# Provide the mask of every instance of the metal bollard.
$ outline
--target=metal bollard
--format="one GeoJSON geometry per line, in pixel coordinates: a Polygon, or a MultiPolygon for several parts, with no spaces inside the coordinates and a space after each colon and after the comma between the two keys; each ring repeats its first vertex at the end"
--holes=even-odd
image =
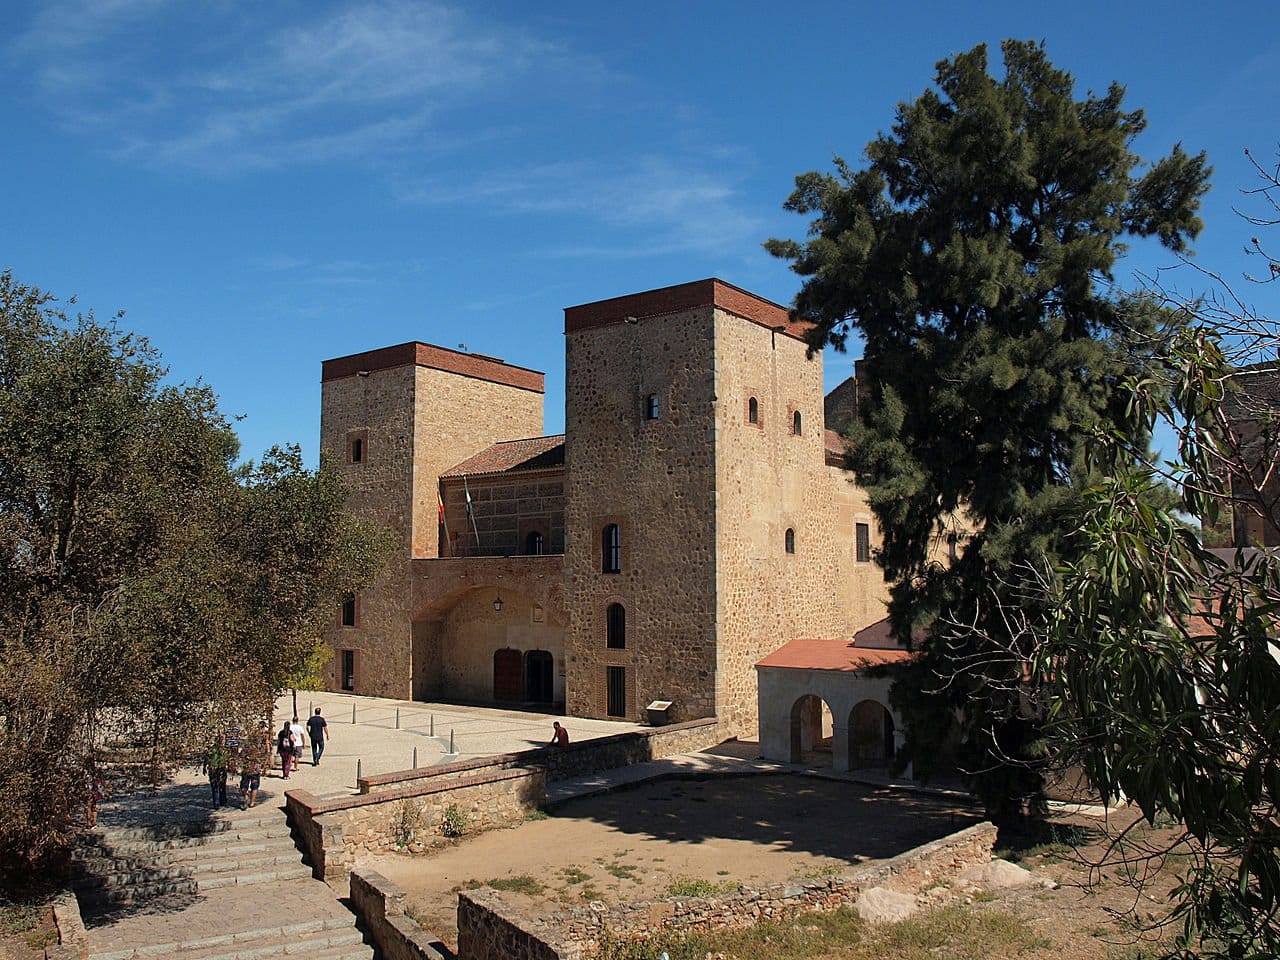
{"type": "Polygon", "coordinates": [[[413,759],[412,766],[415,770],[418,766],[418,748],[415,746],[413,749],[413,759]]]}
{"type": "Polygon", "coordinates": [[[451,727],[450,734],[450,744],[449,753],[454,755],[455,751],[454,731],[451,727]]]}
{"type": "Polygon", "coordinates": [[[430,736],[434,737],[434,714],[430,714],[430,736]]]}
{"type": "Polygon", "coordinates": [[[352,709],[352,722],[353,726],[356,722],[356,706],[353,702],[352,709]]]}
{"type": "Polygon", "coordinates": [[[359,757],[357,760],[357,765],[356,778],[358,782],[361,777],[362,773],[362,761],[359,757]]]}
{"type": "Polygon", "coordinates": [[[395,717],[395,729],[400,729],[400,709],[397,707],[395,717]]]}

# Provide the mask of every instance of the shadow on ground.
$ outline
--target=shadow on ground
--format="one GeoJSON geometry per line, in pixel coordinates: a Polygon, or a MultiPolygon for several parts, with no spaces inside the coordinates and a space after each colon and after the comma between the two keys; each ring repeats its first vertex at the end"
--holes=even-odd
{"type": "Polygon", "coordinates": [[[971,803],[796,774],[677,775],[600,796],[568,801],[557,808],[553,816],[596,820],[622,832],[677,842],[697,843],[716,838],[747,841],[791,851],[846,860],[885,859],[980,821],[982,811],[971,803]]]}

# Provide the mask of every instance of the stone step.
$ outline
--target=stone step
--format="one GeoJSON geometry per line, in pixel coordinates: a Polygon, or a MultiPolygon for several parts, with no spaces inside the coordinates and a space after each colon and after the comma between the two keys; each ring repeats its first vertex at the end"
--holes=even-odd
{"type": "Polygon", "coordinates": [[[100,824],[92,833],[98,836],[107,836],[117,840],[156,840],[179,839],[186,837],[198,837],[234,831],[248,831],[279,826],[285,823],[284,813],[278,807],[256,815],[214,816],[207,819],[170,822],[131,827],[113,826],[100,824]]]}
{"type": "Polygon", "coordinates": [[[285,835],[266,839],[212,843],[169,848],[138,848],[130,846],[106,846],[81,848],[77,857],[81,862],[91,863],[109,860],[137,863],[194,863],[204,860],[212,860],[254,855],[280,855],[297,848],[292,837],[285,835]]]}
{"type": "Polygon", "coordinates": [[[374,955],[372,949],[365,944],[351,917],[330,917],[211,937],[149,945],[142,947],[91,953],[89,960],[158,960],[171,957],[186,960],[263,960],[267,958],[288,957],[294,960],[304,957],[320,960],[344,960],[348,957],[366,960],[374,955]]]}
{"type": "Polygon", "coordinates": [[[194,832],[165,837],[140,836],[133,830],[120,832],[105,831],[94,836],[86,846],[107,847],[120,850],[141,851],[176,850],[221,844],[262,842],[291,836],[291,830],[282,817],[275,822],[251,827],[194,832]]]}
{"type": "Polygon", "coordinates": [[[75,885],[78,892],[90,899],[96,894],[100,894],[109,902],[119,902],[146,898],[152,889],[158,889],[160,895],[175,892],[197,892],[221,887],[310,877],[313,871],[296,856],[286,859],[272,858],[264,862],[253,863],[229,862],[216,871],[179,867],[160,868],[152,870],[91,875],[80,878],[75,885]],[[133,891],[128,896],[112,896],[114,891],[133,891]],[[169,889],[173,885],[178,885],[177,889],[169,889]]]}
{"type": "Polygon", "coordinates": [[[89,907],[130,903],[177,895],[194,896],[197,892],[197,881],[193,878],[172,878],[164,880],[138,882],[116,885],[77,886],[77,896],[83,905],[89,907]]]}

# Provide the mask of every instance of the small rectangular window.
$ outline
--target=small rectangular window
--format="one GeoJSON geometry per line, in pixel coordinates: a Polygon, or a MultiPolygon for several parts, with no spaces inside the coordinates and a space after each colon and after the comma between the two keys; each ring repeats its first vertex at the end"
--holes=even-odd
{"type": "Polygon", "coordinates": [[[626,717],[626,673],[624,667],[611,666],[606,668],[607,674],[607,695],[606,714],[611,717],[626,717]]]}
{"type": "Polygon", "coordinates": [[[363,461],[363,440],[359,438],[352,441],[352,454],[351,458],[353,463],[359,463],[363,461]]]}
{"type": "Polygon", "coordinates": [[[342,601],[341,616],[341,625],[345,627],[352,627],[356,626],[357,612],[356,600],[354,595],[350,594],[342,601]]]}
{"type": "Polygon", "coordinates": [[[870,562],[871,558],[870,535],[870,528],[868,524],[864,523],[856,523],[855,527],[856,553],[856,561],[860,563],[865,563],[870,562]]]}
{"type": "Polygon", "coordinates": [[[645,398],[644,409],[645,419],[650,420],[655,420],[659,418],[660,414],[660,408],[659,399],[656,394],[650,394],[645,398]]]}
{"type": "Polygon", "coordinates": [[[341,654],[341,689],[345,691],[354,691],[355,687],[355,652],[352,650],[343,650],[341,654]]]}

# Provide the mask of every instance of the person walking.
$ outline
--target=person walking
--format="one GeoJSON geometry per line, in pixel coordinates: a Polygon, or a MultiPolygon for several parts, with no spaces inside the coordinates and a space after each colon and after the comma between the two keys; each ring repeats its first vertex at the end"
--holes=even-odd
{"type": "Polygon", "coordinates": [[[294,737],[289,723],[286,719],[277,735],[277,750],[281,758],[282,774],[283,779],[289,779],[294,755],[294,737]]]}
{"type": "Polygon", "coordinates": [[[299,722],[299,718],[295,714],[290,723],[290,729],[292,734],[294,751],[293,754],[293,768],[295,772],[300,768],[302,760],[304,747],[306,747],[307,741],[303,725],[299,722]]]}
{"type": "Polygon", "coordinates": [[[227,787],[229,760],[227,748],[220,739],[215,738],[206,754],[202,770],[207,775],[211,790],[213,808],[217,809],[227,804],[227,787]]]}
{"type": "Polygon", "coordinates": [[[317,768],[325,748],[326,740],[329,735],[326,721],[321,715],[321,707],[316,707],[313,716],[308,719],[307,728],[311,738],[311,742],[313,758],[313,766],[317,768]]]}

